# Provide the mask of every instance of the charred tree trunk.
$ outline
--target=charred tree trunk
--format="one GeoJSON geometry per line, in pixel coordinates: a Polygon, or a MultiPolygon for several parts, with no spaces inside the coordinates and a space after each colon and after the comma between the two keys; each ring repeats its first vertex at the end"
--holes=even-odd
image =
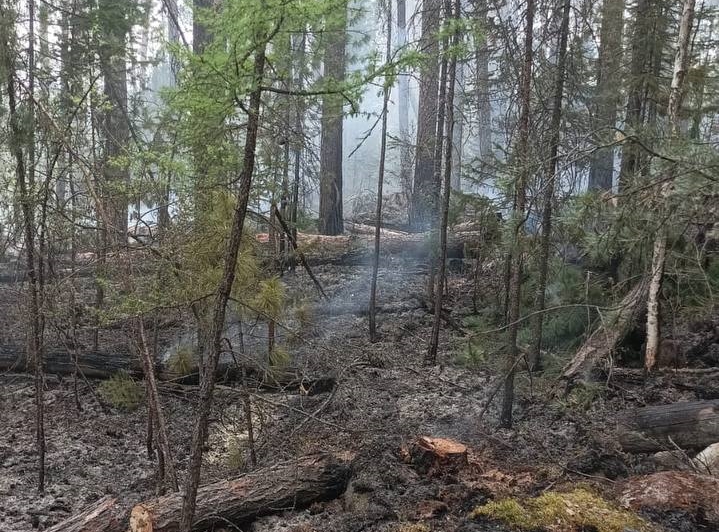
{"type": "Polygon", "coordinates": [[[117,500],[109,496],[105,496],[98,501],[77,514],[51,527],[46,532],[126,532],[126,516],[118,507],[117,500]]]}
{"type": "Polygon", "coordinates": [[[533,0],[527,0],[526,12],[524,54],[519,94],[521,107],[518,129],[518,139],[514,157],[518,173],[515,184],[515,200],[511,222],[515,225],[513,229],[509,260],[508,294],[507,303],[508,351],[505,363],[505,372],[500,422],[503,427],[511,427],[514,396],[514,378],[516,361],[520,354],[517,342],[520,312],[522,265],[524,258],[524,231],[526,204],[526,190],[529,173],[529,124],[531,108],[531,83],[533,64],[533,30],[535,5],[533,0]]]}
{"type": "Polygon", "coordinates": [[[254,60],[254,87],[251,93],[248,110],[249,114],[246,132],[243,164],[239,179],[239,187],[236,198],[236,204],[224,259],[223,274],[214,299],[213,314],[209,335],[210,341],[208,354],[203,367],[197,416],[193,430],[189,467],[182,502],[182,510],[179,528],[181,532],[192,532],[204,445],[207,437],[208,424],[214,389],[216,370],[221,352],[227,304],[230,297],[235,278],[238,255],[241,242],[254,169],[261,102],[261,85],[264,74],[266,42],[262,42],[256,50],[254,60]]]}
{"type": "MultiPolygon", "coordinates": [[[[320,160],[320,183],[319,232],[326,235],[338,235],[344,231],[343,218],[343,97],[342,93],[337,91],[323,96],[322,101],[320,160]]],[[[336,84],[344,81],[346,62],[347,20],[346,6],[342,6],[342,12],[331,15],[338,18],[328,21],[324,35],[324,80],[336,84]]]]}
{"type": "MultiPolygon", "coordinates": [[[[411,150],[409,132],[409,106],[410,98],[408,72],[400,72],[398,78],[398,97],[397,101],[398,119],[400,142],[400,185],[402,190],[408,201],[411,197],[412,185],[412,171],[411,150]]],[[[397,48],[400,50],[406,46],[407,42],[406,15],[406,0],[397,0],[396,8],[397,10],[397,48]]]]}
{"type": "Polygon", "coordinates": [[[532,324],[532,345],[530,353],[530,369],[535,370],[539,369],[541,362],[540,357],[542,341],[542,333],[545,303],[545,295],[548,275],[553,203],[560,141],[564,84],[566,72],[566,57],[571,7],[571,0],[562,0],[562,15],[557,56],[556,78],[550,127],[551,135],[549,157],[544,171],[543,186],[541,234],[540,239],[539,275],[535,300],[535,315],[532,324]]]}
{"type": "MultiPolygon", "coordinates": [[[[601,9],[601,23],[597,83],[595,101],[596,109],[593,123],[596,137],[600,144],[609,143],[613,140],[621,92],[617,90],[621,80],[622,40],[625,0],[605,0],[601,9]]],[[[588,189],[593,190],[612,190],[614,168],[614,159],[615,151],[612,146],[599,148],[592,156],[588,181],[588,189]]]]}
{"type": "Polygon", "coordinates": [[[435,179],[435,152],[438,140],[436,136],[438,111],[439,44],[437,34],[439,30],[441,5],[440,0],[423,0],[422,13],[422,36],[420,40],[420,49],[424,56],[420,73],[419,102],[414,179],[409,213],[410,217],[409,224],[416,230],[428,230],[436,217],[439,186],[435,179]]]}

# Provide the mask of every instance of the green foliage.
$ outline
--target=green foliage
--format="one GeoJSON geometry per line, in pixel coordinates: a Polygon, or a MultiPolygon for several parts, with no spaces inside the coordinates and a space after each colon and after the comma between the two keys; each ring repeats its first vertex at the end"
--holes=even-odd
{"type": "Polygon", "coordinates": [[[571,532],[590,529],[599,532],[623,532],[627,529],[646,532],[653,529],[648,523],[636,515],[617,506],[585,488],[578,488],[570,492],[546,492],[538,497],[521,502],[515,499],[505,499],[491,502],[474,510],[471,515],[473,518],[486,517],[503,522],[519,530],[547,530],[553,532],[571,532]]]}
{"type": "Polygon", "coordinates": [[[245,455],[246,451],[245,447],[245,443],[243,439],[236,437],[230,437],[227,443],[227,448],[225,458],[225,463],[228,469],[235,471],[241,470],[245,467],[246,463],[245,455]]]}
{"type": "Polygon", "coordinates": [[[172,373],[178,376],[187,376],[196,372],[198,368],[193,348],[188,345],[178,347],[168,358],[167,365],[172,372],[172,373]]]}
{"type": "Polygon", "coordinates": [[[141,403],[144,397],[144,393],[140,385],[134,380],[125,371],[120,371],[108,379],[102,382],[98,388],[98,394],[102,399],[115,408],[126,411],[134,411],[141,403]]]}
{"type": "Polygon", "coordinates": [[[274,277],[260,281],[258,287],[256,294],[251,304],[252,308],[261,314],[264,319],[271,319],[275,320],[279,319],[283,308],[285,297],[285,292],[282,283],[278,277],[274,277]]]}
{"type": "Polygon", "coordinates": [[[274,370],[280,370],[287,367],[290,363],[291,357],[289,353],[283,346],[275,345],[272,351],[269,356],[269,366],[274,370]]]}

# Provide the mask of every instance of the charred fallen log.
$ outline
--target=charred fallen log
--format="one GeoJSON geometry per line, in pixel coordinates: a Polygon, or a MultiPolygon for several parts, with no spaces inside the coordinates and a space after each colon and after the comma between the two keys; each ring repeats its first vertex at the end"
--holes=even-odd
{"type": "MultiPolygon", "coordinates": [[[[305,508],[318,501],[332,500],[344,492],[351,475],[351,467],[349,461],[331,454],[321,453],[259,469],[235,479],[218,482],[201,487],[197,494],[197,504],[192,531],[210,530],[216,525],[240,525],[251,521],[260,516],[305,508]]],[[[130,532],[174,532],[178,530],[183,498],[182,493],[174,493],[138,504],[132,510],[130,520],[130,532]]]]}
{"type": "Polygon", "coordinates": [[[124,532],[126,529],[125,523],[127,518],[124,512],[119,508],[115,499],[109,496],[105,496],[92,505],[86,508],[79,513],[51,527],[47,532],[124,532]]]}
{"type": "MultiPolygon", "coordinates": [[[[124,372],[135,378],[143,378],[142,366],[139,358],[127,352],[79,352],[76,361],[73,352],[65,350],[47,350],[43,356],[45,373],[63,376],[69,376],[75,374],[92,379],[107,379],[120,372],[124,372]]],[[[336,383],[335,378],[331,376],[309,376],[295,368],[287,368],[281,371],[267,372],[260,368],[245,367],[245,372],[248,386],[262,391],[303,393],[308,396],[332,391],[336,383]]],[[[16,346],[0,346],[0,371],[21,373],[30,371],[23,349],[16,346]]],[[[199,379],[197,372],[186,375],[179,375],[165,364],[155,363],[155,369],[158,380],[190,384],[197,384],[199,379]]],[[[231,360],[218,365],[216,376],[219,382],[229,383],[241,381],[243,369],[231,360]]]]}
{"type": "Polygon", "coordinates": [[[654,452],[679,448],[686,449],[701,449],[719,440],[719,400],[711,401],[683,402],[639,408],[619,416],[617,433],[619,442],[624,451],[637,453],[644,452],[654,452]]]}

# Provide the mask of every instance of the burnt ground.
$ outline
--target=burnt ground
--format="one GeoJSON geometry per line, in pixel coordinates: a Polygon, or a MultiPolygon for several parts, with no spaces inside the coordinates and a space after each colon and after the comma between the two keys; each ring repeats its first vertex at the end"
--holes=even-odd
{"type": "MultiPolygon", "coordinates": [[[[356,455],[351,489],[342,498],[305,510],[261,518],[246,527],[254,531],[323,532],[406,530],[430,530],[453,531],[506,531],[500,524],[468,519],[471,509],[493,497],[534,495],[586,483],[611,498],[624,477],[654,469],[648,458],[619,453],[613,431],[617,411],[637,405],[719,397],[719,385],[699,376],[690,383],[678,375],[612,381],[612,385],[589,388],[566,399],[546,400],[553,379],[531,379],[520,371],[514,429],[497,429],[497,399],[482,417],[489,395],[496,390],[498,360],[490,359],[475,367],[460,361],[466,342],[452,327],[442,327],[438,367],[421,366],[433,317],[419,303],[425,280],[422,266],[394,261],[380,270],[380,342],[372,344],[367,341],[367,318],[363,310],[368,286],[367,266],[323,266],[315,270],[331,297],[329,302],[319,302],[304,271],[283,277],[292,298],[312,301],[303,318],[299,338],[286,333],[284,341],[296,364],[310,373],[336,375],[339,384],[333,393],[306,396],[290,393],[259,393],[254,400],[259,466],[313,451],[351,451],[356,455]],[[419,435],[452,438],[470,447],[470,466],[457,474],[424,476],[402,460],[402,449],[419,435]]],[[[98,383],[80,383],[81,412],[76,409],[72,380],[49,375],[46,382],[47,490],[44,496],[36,494],[36,455],[34,447],[34,393],[32,383],[26,376],[7,374],[0,376],[0,531],[21,532],[44,529],[109,493],[119,498],[126,507],[155,494],[155,464],[148,457],[145,445],[146,408],[127,413],[99,403],[93,389],[98,383]]],[[[246,470],[242,408],[236,388],[222,387],[218,392],[203,481],[232,477],[246,470]]],[[[195,388],[163,386],[162,393],[174,454],[181,476],[187,464],[195,388]]],[[[456,320],[469,311],[471,285],[461,273],[453,273],[449,282],[450,307],[456,320]]],[[[708,530],[683,519],[682,530],[708,530]]],[[[298,330],[298,319],[288,315],[287,328],[298,330]]],[[[670,519],[662,521],[667,530],[678,530],[670,519]]]]}

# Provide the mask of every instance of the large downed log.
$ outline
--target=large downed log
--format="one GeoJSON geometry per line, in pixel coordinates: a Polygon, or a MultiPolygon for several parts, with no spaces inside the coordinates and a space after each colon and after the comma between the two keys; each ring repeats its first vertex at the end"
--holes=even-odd
{"type": "Polygon", "coordinates": [[[683,402],[639,408],[621,415],[619,419],[617,432],[620,445],[625,452],[641,453],[677,449],[701,449],[719,440],[719,400],[712,401],[683,402]]]}
{"type": "MultiPolygon", "coordinates": [[[[271,373],[261,368],[246,367],[247,382],[250,387],[265,391],[278,392],[297,392],[307,395],[314,395],[330,391],[336,384],[333,376],[308,376],[298,369],[290,368],[271,373]]],[[[140,360],[128,352],[91,352],[83,351],[77,355],[77,370],[79,375],[91,379],[107,379],[121,371],[137,379],[144,378],[140,360]]],[[[57,349],[46,351],[43,356],[45,374],[63,376],[72,376],[76,370],[73,353],[69,351],[57,349]]],[[[23,347],[5,345],[0,347],[0,372],[24,373],[32,370],[27,364],[23,347]]],[[[156,362],[155,369],[158,380],[190,384],[197,384],[200,378],[197,372],[181,376],[165,365],[156,362]]],[[[217,366],[216,375],[217,381],[226,383],[239,382],[242,377],[241,368],[233,361],[223,361],[217,366]]]]}
{"type": "MultiPolygon", "coordinates": [[[[307,456],[260,469],[236,479],[218,482],[201,487],[198,492],[193,531],[211,530],[214,525],[238,525],[250,522],[260,516],[305,508],[316,502],[334,499],[344,492],[351,474],[351,467],[348,460],[326,453],[307,456]]],[[[182,503],[182,494],[174,493],[138,504],[131,511],[130,532],[176,532],[179,526],[182,503]]]]}
{"type": "MultiPolygon", "coordinates": [[[[373,251],[374,227],[358,224],[350,224],[350,234],[333,236],[298,233],[297,243],[308,264],[353,264],[366,262],[373,251]]],[[[412,233],[381,229],[381,253],[385,255],[399,255],[421,259],[428,258],[436,246],[431,233],[412,233]]],[[[460,258],[464,256],[465,245],[474,246],[479,245],[485,236],[482,231],[472,230],[465,230],[448,233],[448,258],[460,258]]],[[[269,236],[263,233],[255,236],[258,242],[269,245],[269,236]]]]}
{"type": "Polygon", "coordinates": [[[597,327],[577,352],[563,371],[562,380],[569,384],[579,378],[587,380],[598,362],[609,358],[617,346],[629,333],[646,306],[647,292],[647,281],[643,279],[622,299],[618,309],[609,315],[605,315],[597,327]]]}
{"type": "Polygon", "coordinates": [[[119,508],[115,499],[109,496],[105,496],[89,507],[65,520],[49,528],[46,532],[125,532],[126,528],[126,517],[119,508]]]}

